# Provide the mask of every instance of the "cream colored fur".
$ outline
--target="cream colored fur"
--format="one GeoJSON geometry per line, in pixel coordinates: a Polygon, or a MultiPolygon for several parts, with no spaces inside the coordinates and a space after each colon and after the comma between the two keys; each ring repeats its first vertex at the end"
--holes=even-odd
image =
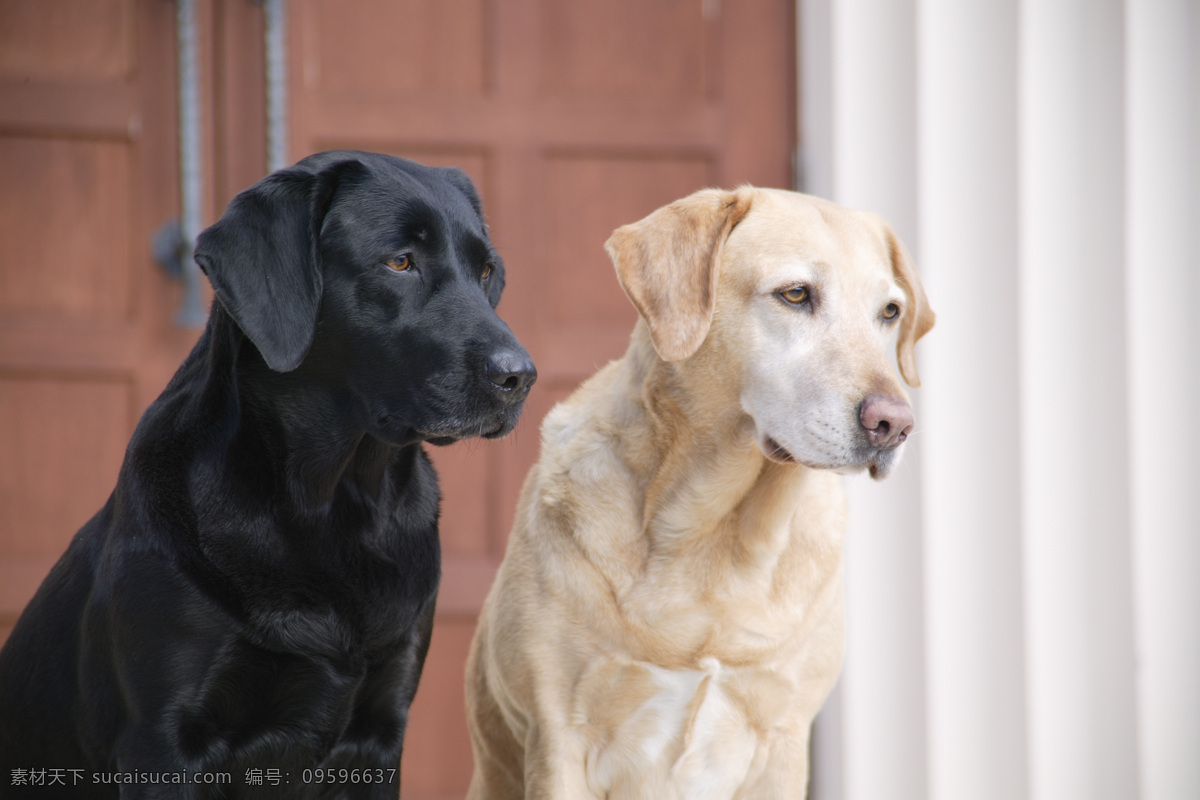
{"type": "Polygon", "coordinates": [[[884,392],[904,398],[886,349],[894,337],[902,371],[917,384],[913,345],[932,325],[933,316],[905,251],[880,219],[802,194],[744,187],[734,192],[700,191],[614,233],[607,246],[623,286],[642,315],[625,356],[601,370],[545,419],[541,457],[526,480],[504,562],[482,612],[468,665],[467,700],[476,767],[469,796],[472,800],[608,798],[802,798],[806,788],[809,727],[838,676],[843,640],[841,544],[847,509],[837,473],[867,468],[880,478],[894,465],[898,451],[875,452],[864,444],[857,408],[867,394],[884,392]],[[783,295],[797,297],[804,286],[812,303],[793,306],[783,295]]]}

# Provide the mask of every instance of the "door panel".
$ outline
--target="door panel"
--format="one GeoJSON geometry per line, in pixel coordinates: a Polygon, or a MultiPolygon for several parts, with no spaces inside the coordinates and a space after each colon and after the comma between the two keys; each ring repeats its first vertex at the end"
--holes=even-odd
{"type": "Polygon", "coordinates": [[[321,2],[306,4],[301,16],[304,24],[304,67],[306,84],[321,92],[359,94],[367,96],[417,94],[481,94],[485,85],[486,25],[484,0],[375,0],[359,3],[351,10],[345,3],[321,2]]]}
{"type": "Polygon", "coordinates": [[[707,33],[702,4],[693,0],[672,0],[648,3],[643,0],[609,0],[605,2],[561,2],[557,0],[541,0],[537,10],[541,16],[541,93],[546,96],[594,97],[603,96],[618,98],[624,103],[641,98],[665,99],[677,103],[702,101],[708,72],[706,55],[707,33]]]}
{"type": "Polygon", "coordinates": [[[446,800],[463,797],[472,770],[472,757],[465,721],[465,705],[462,666],[466,659],[474,629],[473,616],[443,614],[438,621],[419,689],[420,700],[412,708],[405,742],[402,775],[403,800],[446,800]]]}
{"type": "Polygon", "coordinates": [[[0,458],[0,484],[13,501],[0,504],[0,530],[7,532],[0,544],[0,559],[12,557],[28,558],[63,552],[77,528],[103,505],[114,487],[109,469],[96,469],[96,465],[119,464],[124,454],[133,407],[131,387],[124,379],[57,379],[37,376],[0,378],[0,453],[41,453],[39,458],[25,460],[0,458]]]}
{"type": "Polygon", "coordinates": [[[0,137],[0,171],[10,188],[0,195],[0,240],[6,243],[0,258],[0,314],[13,315],[67,317],[80,320],[123,319],[129,314],[131,302],[130,250],[129,241],[131,155],[129,142],[13,135],[0,137]]]}
{"type": "Polygon", "coordinates": [[[0,80],[105,82],[124,79],[133,67],[134,4],[128,0],[43,0],[39,2],[5,0],[0,6],[3,21],[0,25],[0,80]]]}

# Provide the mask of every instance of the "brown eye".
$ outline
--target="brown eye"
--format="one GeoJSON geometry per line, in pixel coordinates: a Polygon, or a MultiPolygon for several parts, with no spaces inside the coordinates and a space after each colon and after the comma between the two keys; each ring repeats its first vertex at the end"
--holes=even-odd
{"type": "Polygon", "coordinates": [[[401,272],[409,270],[412,265],[412,260],[410,255],[406,253],[391,258],[384,262],[385,266],[394,271],[401,272]]]}
{"type": "Polygon", "coordinates": [[[800,286],[785,290],[780,292],[780,296],[788,303],[794,305],[800,305],[809,301],[810,297],[810,293],[808,287],[800,286]]]}
{"type": "Polygon", "coordinates": [[[882,313],[883,319],[887,321],[893,321],[899,317],[900,313],[900,309],[898,305],[894,303],[889,303],[884,309],[882,313]]]}
{"type": "Polygon", "coordinates": [[[485,265],[485,267],[480,277],[481,282],[487,281],[492,274],[493,270],[493,265],[489,263],[485,265]]]}

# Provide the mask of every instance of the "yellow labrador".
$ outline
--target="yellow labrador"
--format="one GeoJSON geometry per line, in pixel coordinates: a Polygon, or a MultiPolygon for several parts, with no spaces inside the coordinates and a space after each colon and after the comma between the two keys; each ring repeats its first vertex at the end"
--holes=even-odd
{"type": "Polygon", "coordinates": [[[886,351],[895,336],[900,370],[911,385],[919,385],[913,347],[935,320],[907,254],[885,223],[873,216],[798,193],[746,187],[698,192],[617,230],[606,244],[622,285],[641,315],[626,356],[602,369],[546,418],[540,460],[526,480],[506,557],[480,618],[468,666],[468,710],[476,767],[469,796],[475,800],[607,798],[801,798],[806,790],[809,728],[841,668],[843,636],[841,544],[847,509],[837,474],[867,469],[879,479],[894,466],[913,425],[912,411],[886,351]]]}

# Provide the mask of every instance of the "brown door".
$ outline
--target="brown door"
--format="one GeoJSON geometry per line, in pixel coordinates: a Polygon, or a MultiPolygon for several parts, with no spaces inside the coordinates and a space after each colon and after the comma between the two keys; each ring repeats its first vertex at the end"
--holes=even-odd
{"type": "Polygon", "coordinates": [[[516,433],[499,443],[463,443],[433,452],[442,479],[444,576],[432,648],[411,717],[403,764],[406,799],[461,798],[469,779],[471,760],[463,709],[462,669],[478,610],[503,552],[520,484],[538,452],[538,429],[543,415],[595,369],[623,353],[636,315],[620,289],[601,246],[613,229],[699,187],[745,183],[789,187],[794,124],[793,3],[788,0],[407,0],[299,0],[290,4],[292,156],[332,147],[377,150],[467,170],[481,189],[496,244],[508,265],[509,285],[499,310],[534,356],[540,376],[516,433]]]}
{"type": "MultiPolygon", "coordinates": [[[[613,228],[706,185],[789,185],[794,110],[792,1],[777,0],[290,0],[288,7],[292,159],[333,146],[372,149],[465,168],[481,188],[497,245],[509,266],[509,288],[499,309],[537,360],[540,376],[518,431],[501,443],[465,443],[433,452],[443,480],[444,579],[433,645],[412,715],[404,766],[406,799],[461,798],[471,766],[462,705],[462,667],[478,610],[503,551],[520,483],[538,453],[538,428],[545,412],[599,366],[623,352],[634,317],[601,247],[613,228]]],[[[197,334],[171,323],[181,292],[151,261],[149,241],[156,227],[177,213],[174,3],[163,0],[0,0],[0,638],[4,635],[74,531],[100,507],[111,490],[132,425],[180,363],[197,334]]],[[[208,191],[206,222],[263,171],[261,6],[249,0],[200,0],[208,191]]]]}
{"type": "Polygon", "coordinates": [[[0,4],[0,637],[6,637],[21,609],[79,526],[101,507],[113,487],[127,439],[142,408],[157,394],[193,341],[194,333],[171,325],[179,292],[158,273],[150,257],[150,233],[177,208],[174,160],[173,5],[121,0],[6,0],[0,4]]]}
{"type": "MultiPolygon", "coordinates": [[[[174,324],[183,291],[153,262],[151,240],[160,225],[179,216],[175,27],[176,3],[159,0],[0,0],[0,643],[6,638],[21,610],[77,529],[103,505],[114,485],[128,438],[141,412],[157,396],[193,344],[199,331],[174,324]]],[[[261,9],[246,0],[200,0],[199,39],[205,112],[207,223],[233,194],[263,174],[261,9]]]]}

